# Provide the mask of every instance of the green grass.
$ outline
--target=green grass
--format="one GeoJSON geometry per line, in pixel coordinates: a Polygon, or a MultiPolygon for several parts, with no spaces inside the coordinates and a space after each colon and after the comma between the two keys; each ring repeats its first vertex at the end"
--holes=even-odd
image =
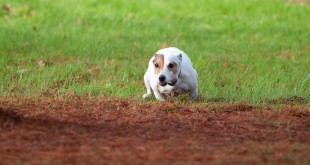
{"type": "Polygon", "coordinates": [[[283,97],[299,96],[308,100],[310,96],[310,5],[304,4],[290,3],[284,0],[220,0],[197,0],[182,2],[175,0],[168,1],[128,0],[119,1],[109,0],[104,1],[94,0],[85,1],[79,0],[47,0],[43,1],[37,0],[22,1],[18,0],[0,0],[0,6],[11,4],[9,13],[4,7],[0,9],[0,95],[37,96],[46,95],[59,96],[74,92],[78,94],[102,95],[140,98],[145,92],[143,81],[143,75],[147,67],[147,62],[156,51],[164,44],[168,46],[173,45],[185,51],[190,57],[199,75],[199,91],[204,101],[214,98],[223,98],[227,101],[233,101],[244,100],[255,103],[283,97]],[[45,60],[52,64],[42,68],[36,63],[41,60],[45,60]]]}

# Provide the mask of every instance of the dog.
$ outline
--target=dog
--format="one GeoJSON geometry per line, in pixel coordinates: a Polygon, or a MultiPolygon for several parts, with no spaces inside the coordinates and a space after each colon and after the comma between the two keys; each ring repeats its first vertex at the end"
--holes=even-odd
{"type": "Polygon", "coordinates": [[[144,100],[151,97],[153,92],[157,100],[162,101],[166,100],[167,97],[172,96],[172,97],[181,94],[189,93],[189,100],[195,100],[198,96],[198,85],[197,81],[198,79],[198,75],[196,71],[193,67],[191,62],[188,56],[182,51],[177,48],[173,47],[169,47],[157,51],[154,56],[150,59],[147,70],[144,76],[144,81],[147,91],[147,93],[143,95],[144,100]]]}

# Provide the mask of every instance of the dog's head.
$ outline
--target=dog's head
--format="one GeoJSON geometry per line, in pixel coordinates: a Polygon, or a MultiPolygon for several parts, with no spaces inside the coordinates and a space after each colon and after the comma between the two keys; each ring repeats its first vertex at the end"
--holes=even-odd
{"type": "Polygon", "coordinates": [[[157,79],[160,85],[162,86],[166,86],[167,84],[171,86],[174,86],[178,81],[179,75],[181,70],[182,54],[175,55],[165,54],[167,55],[159,54],[155,54],[153,62],[154,67],[154,71],[157,76],[157,79]]]}

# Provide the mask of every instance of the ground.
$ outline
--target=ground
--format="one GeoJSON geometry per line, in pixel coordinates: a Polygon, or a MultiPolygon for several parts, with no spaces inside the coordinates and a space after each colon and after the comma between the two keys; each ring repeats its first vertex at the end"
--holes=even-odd
{"type": "Polygon", "coordinates": [[[45,98],[22,98],[1,96],[0,103],[0,164],[146,164],[203,164],[207,163],[218,164],[309,164],[310,142],[310,110],[307,104],[289,102],[273,103],[266,105],[251,105],[244,102],[234,103],[191,103],[170,100],[166,102],[140,101],[124,98],[73,96],[59,99],[45,98]]]}

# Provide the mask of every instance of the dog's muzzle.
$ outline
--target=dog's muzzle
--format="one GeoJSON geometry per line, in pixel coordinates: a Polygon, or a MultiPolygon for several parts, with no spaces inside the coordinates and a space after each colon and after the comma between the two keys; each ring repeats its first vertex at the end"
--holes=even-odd
{"type": "Polygon", "coordinates": [[[178,82],[176,81],[172,81],[170,82],[166,83],[168,82],[160,82],[159,84],[162,86],[166,86],[168,83],[169,86],[173,86],[178,82]]]}
{"type": "Polygon", "coordinates": [[[171,86],[173,86],[177,83],[178,79],[177,81],[176,79],[171,81],[167,83],[165,80],[166,80],[166,77],[164,75],[160,75],[158,79],[159,79],[159,85],[164,86],[168,85],[167,84],[171,86]]]}
{"type": "Polygon", "coordinates": [[[164,75],[160,75],[159,78],[159,84],[162,86],[166,86],[167,84],[171,86],[174,86],[176,84],[177,80],[174,80],[167,83],[165,80],[166,80],[166,77],[164,75]]]}

